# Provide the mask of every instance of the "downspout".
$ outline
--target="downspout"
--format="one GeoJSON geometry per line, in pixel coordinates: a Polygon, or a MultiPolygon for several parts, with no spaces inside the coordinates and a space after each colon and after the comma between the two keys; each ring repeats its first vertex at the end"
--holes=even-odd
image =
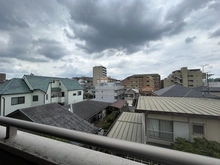
{"type": "Polygon", "coordinates": [[[6,98],[2,97],[3,101],[3,116],[5,116],[5,99],[6,98]]]}

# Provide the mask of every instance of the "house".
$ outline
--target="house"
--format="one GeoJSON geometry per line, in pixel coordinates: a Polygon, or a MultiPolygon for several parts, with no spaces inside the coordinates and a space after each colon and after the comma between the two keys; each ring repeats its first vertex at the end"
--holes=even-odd
{"type": "Polygon", "coordinates": [[[95,122],[96,121],[101,120],[107,115],[108,111],[108,107],[110,104],[111,103],[97,101],[91,100],[85,100],[80,102],[79,102],[66,106],[68,108],[74,113],[83,119],[91,123],[95,122]]]}
{"type": "MultiPolygon", "coordinates": [[[[190,97],[203,98],[201,97],[207,98],[220,99],[220,97],[213,95],[209,94],[206,92],[202,93],[204,92],[193,89],[195,88],[190,88],[186,87],[177,84],[167,87],[158,90],[153,92],[153,94],[157,96],[170,97],[190,97]]],[[[201,89],[200,87],[199,89],[201,89]]]]}
{"type": "Polygon", "coordinates": [[[100,83],[96,86],[95,87],[95,98],[98,99],[108,100],[112,100],[116,99],[114,100],[123,99],[124,97],[124,88],[121,84],[120,82],[108,82],[106,83],[100,83]]]}
{"type": "Polygon", "coordinates": [[[151,96],[153,92],[154,88],[150,86],[144,86],[146,87],[142,87],[140,90],[140,95],[151,96]]]}
{"type": "Polygon", "coordinates": [[[27,108],[19,109],[7,115],[7,117],[19,119],[36,123],[48,125],[67,129],[79,131],[89,133],[95,134],[98,132],[98,128],[97,128],[86,121],[74,113],[68,111],[64,106],[60,105],[57,103],[51,103],[49,104],[41,105],[27,108]]]}
{"type": "Polygon", "coordinates": [[[20,109],[40,105],[56,102],[61,104],[66,105],[83,100],[83,89],[77,81],[66,78],[46,77],[42,76],[28,75],[24,75],[22,79],[16,78],[6,81],[0,85],[0,113],[4,116],[12,112],[17,109],[20,109]]]}
{"type": "Polygon", "coordinates": [[[123,140],[125,140],[140,143],[146,143],[145,132],[145,116],[143,113],[139,113],[123,112],[117,120],[107,135],[107,137],[123,140]]]}
{"type": "Polygon", "coordinates": [[[130,106],[134,106],[139,96],[139,90],[138,89],[134,89],[130,88],[131,89],[127,89],[125,92],[124,98],[127,102],[129,107],[130,106]]]}
{"type": "Polygon", "coordinates": [[[118,100],[109,105],[109,111],[117,111],[124,112],[129,111],[129,108],[127,103],[126,100],[118,100]]]}
{"type": "Polygon", "coordinates": [[[145,135],[148,143],[150,142],[160,144],[169,144],[175,141],[175,138],[180,137],[184,138],[191,141],[196,137],[204,137],[209,140],[220,142],[220,128],[219,130],[220,122],[220,104],[219,100],[215,99],[199,98],[190,98],[166,97],[143,96],[140,96],[138,102],[135,112],[145,113],[145,120],[146,118],[145,127],[145,135]]]}

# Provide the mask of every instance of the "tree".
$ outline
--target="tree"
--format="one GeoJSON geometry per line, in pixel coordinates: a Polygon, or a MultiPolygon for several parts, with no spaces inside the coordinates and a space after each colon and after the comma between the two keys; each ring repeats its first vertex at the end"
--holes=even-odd
{"type": "Polygon", "coordinates": [[[194,140],[193,142],[189,142],[189,141],[183,138],[176,138],[176,139],[175,143],[171,144],[171,149],[187,152],[188,152],[201,155],[217,158],[220,158],[220,143],[219,143],[215,141],[210,141],[204,138],[194,138],[194,140]]]}

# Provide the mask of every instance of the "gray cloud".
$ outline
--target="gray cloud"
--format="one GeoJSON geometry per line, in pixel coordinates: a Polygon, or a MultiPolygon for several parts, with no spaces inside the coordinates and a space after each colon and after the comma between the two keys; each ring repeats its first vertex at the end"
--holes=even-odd
{"type": "Polygon", "coordinates": [[[185,39],[185,43],[188,43],[186,44],[191,43],[198,37],[195,36],[193,37],[188,37],[185,39]]]}
{"type": "Polygon", "coordinates": [[[220,43],[219,41],[217,45],[220,45],[220,43]]]}
{"type": "Polygon", "coordinates": [[[220,28],[210,34],[209,37],[210,38],[220,37],[220,28]]]}
{"type": "Polygon", "coordinates": [[[193,10],[197,10],[204,6],[207,2],[206,0],[184,1],[177,5],[172,7],[168,12],[165,18],[163,16],[164,12],[162,8],[151,8],[151,4],[146,3],[146,1],[139,1],[131,0],[126,3],[126,5],[121,1],[90,1],[85,0],[77,1],[68,1],[62,2],[69,10],[73,23],[69,23],[74,33],[74,38],[67,33],[66,34],[69,39],[79,39],[86,42],[84,44],[78,43],[75,45],[89,53],[100,52],[109,49],[116,49],[123,52],[132,53],[138,51],[146,42],[158,40],[165,36],[177,34],[182,31],[186,24],[184,21],[185,17],[193,10]],[[157,15],[157,17],[153,16],[157,15]]]}

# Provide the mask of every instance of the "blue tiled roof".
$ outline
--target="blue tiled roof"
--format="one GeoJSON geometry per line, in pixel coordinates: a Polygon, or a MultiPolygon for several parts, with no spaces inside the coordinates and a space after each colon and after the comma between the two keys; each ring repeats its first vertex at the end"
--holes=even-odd
{"type": "Polygon", "coordinates": [[[11,94],[16,94],[27,93],[31,93],[30,89],[28,87],[24,81],[23,79],[17,78],[13,78],[13,79],[6,81],[0,85],[0,94],[4,95],[11,94]]]}
{"type": "Polygon", "coordinates": [[[36,89],[41,90],[46,93],[49,83],[53,81],[54,80],[60,80],[66,88],[66,89],[70,91],[73,90],[81,90],[84,88],[77,82],[79,81],[69,79],[67,78],[48,77],[41,76],[29,75],[24,75],[24,78],[26,78],[30,84],[33,89],[36,89]]]}

